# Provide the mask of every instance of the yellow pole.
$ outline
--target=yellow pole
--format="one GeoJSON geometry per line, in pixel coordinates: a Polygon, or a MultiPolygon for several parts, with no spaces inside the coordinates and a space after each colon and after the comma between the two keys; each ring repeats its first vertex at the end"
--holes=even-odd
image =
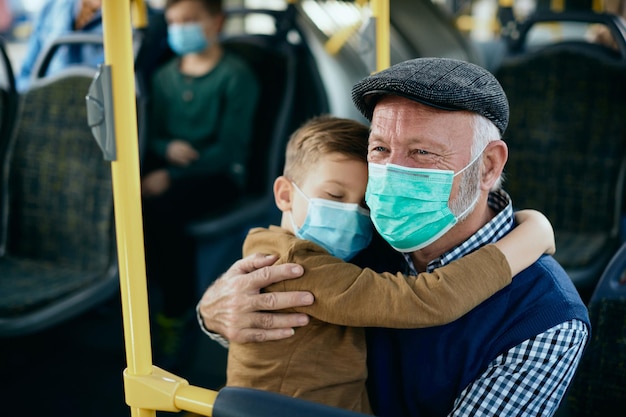
{"type": "Polygon", "coordinates": [[[376,23],[376,70],[380,71],[389,67],[390,65],[390,21],[389,0],[371,0],[372,11],[372,15],[376,23]]]}
{"type": "MultiPolygon", "coordinates": [[[[105,0],[102,5],[105,58],[105,64],[111,66],[117,160],[112,162],[112,172],[121,296],[123,313],[127,368],[126,372],[130,375],[149,375],[152,371],[152,359],[150,341],[148,303],[144,255],[141,205],[138,143],[132,41],[129,0],[105,0]]],[[[131,407],[132,417],[156,417],[156,411],[131,407]]]]}
{"type": "Polygon", "coordinates": [[[560,12],[564,11],[565,7],[565,0],[551,0],[551,2],[550,7],[553,12],[560,12]]]}
{"type": "Polygon", "coordinates": [[[131,14],[132,24],[134,28],[144,28],[148,26],[148,22],[147,7],[144,0],[131,0],[131,14]]]}

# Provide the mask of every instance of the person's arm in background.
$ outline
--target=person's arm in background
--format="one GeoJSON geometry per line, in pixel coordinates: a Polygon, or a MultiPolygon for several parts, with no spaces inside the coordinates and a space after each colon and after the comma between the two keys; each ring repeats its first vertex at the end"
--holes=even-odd
{"type": "Polygon", "coordinates": [[[147,138],[146,151],[159,158],[165,160],[166,156],[167,148],[173,138],[167,136],[166,119],[163,115],[166,115],[168,110],[168,101],[163,89],[172,84],[172,80],[168,73],[171,64],[169,62],[164,64],[155,71],[149,81],[150,88],[149,95],[149,102],[147,118],[147,138]]]}

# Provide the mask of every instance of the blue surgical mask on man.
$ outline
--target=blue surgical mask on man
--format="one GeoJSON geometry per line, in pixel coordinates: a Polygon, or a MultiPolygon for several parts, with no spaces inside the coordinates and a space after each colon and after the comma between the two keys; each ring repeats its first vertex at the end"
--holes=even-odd
{"type": "Polygon", "coordinates": [[[185,23],[183,24],[172,24],[168,25],[168,43],[171,49],[178,55],[182,55],[200,52],[206,49],[210,44],[204,32],[203,26],[199,23],[185,23]]]}
{"type": "Polygon", "coordinates": [[[368,164],[368,183],[366,193],[366,201],[370,210],[371,220],[379,234],[396,250],[407,253],[426,247],[441,237],[455,225],[462,217],[473,209],[478,200],[478,194],[472,203],[458,217],[453,214],[448,205],[454,177],[460,174],[475,162],[482,155],[482,151],[465,167],[455,174],[454,171],[418,168],[412,168],[391,164],[384,165],[372,163],[368,164]]]}
{"type": "Polygon", "coordinates": [[[359,252],[368,246],[372,237],[373,230],[368,210],[356,204],[344,203],[318,198],[310,198],[293,182],[295,189],[309,202],[305,221],[299,229],[290,214],[293,229],[296,236],[301,239],[309,240],[321,246],[334,256],[346,261],[352,258],[359,252]]]}

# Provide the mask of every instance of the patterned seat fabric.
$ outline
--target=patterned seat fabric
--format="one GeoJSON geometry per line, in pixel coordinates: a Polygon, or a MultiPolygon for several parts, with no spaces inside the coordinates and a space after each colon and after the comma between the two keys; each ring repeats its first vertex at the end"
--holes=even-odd
{"type": "MultiPolygon", "coordinates": [[[[17,107],[17,95],[14,75],[12,65],[7,53],[5,41],[0,37],[0,164],[4,161],[9,143],[9,139],[12,131],[17,107]]],[[[6,232],[7,226],[6,210],[3,203],[7,198],[7,189],[0,180],[0,256],[4,255],[5,249],[6,232]]],[[[0,169],[0,176],[2,174],[0,169]]]]}
{"type": "Polygon", "coordinates": [[[88,71],[84,68],[76,68],[35,85],[20,98],[18,117],[9,150],[9,176],[3,180],[9,184],[7,254],[0,259],[0,329],[4,321],[43,308],[66,296],[116,276],[113,203],[110,163],[105,160],[87,125],[85,97],[95,70],[88,71]]]}
{"type": "Polygon", "coordinates": [[[592,325],[592,337],[575,376],[567,400],[570,417],[601,417],[622,415],[626,405],[626,245],[623,245],[607,268],[597,287],[589,304],[589,313],[592,325]]]}
{"type": "Polygon", "coordinates": [[[579,287],[594,286],[608,260],[617,248],[619,240],[619,224],[622,207],[623,185],[626,153],[626,66],[615,51],[602,46],[580,42],[563,42],[504,60],[496,73],[509,99],[511,111],[510,123],[504,138],[509,148],[509,159],[505,168],[506,180],[504,186],[511,195],[516,208],[535,208],[545,213],[551,221],[555,230],[557,250],[555,256],[579,287]]]}

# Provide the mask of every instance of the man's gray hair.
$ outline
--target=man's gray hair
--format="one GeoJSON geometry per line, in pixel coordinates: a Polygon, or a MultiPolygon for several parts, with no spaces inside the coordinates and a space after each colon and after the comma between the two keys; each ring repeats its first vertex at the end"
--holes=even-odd
{"type": "MultiPolygon", "coordinates": [[[[474,114],[472,122],[474,131],[473,142],[471,150],[471,156],[470,160],[472,160],[478,156],[486,147],[490,142],[501,139],[501,135],[499,129],[487,118],[479,114],[474,114]]],[[[496,190],[500,188],[504,179],[503,173],[494,184],[491,190],[496,190]]]]}

